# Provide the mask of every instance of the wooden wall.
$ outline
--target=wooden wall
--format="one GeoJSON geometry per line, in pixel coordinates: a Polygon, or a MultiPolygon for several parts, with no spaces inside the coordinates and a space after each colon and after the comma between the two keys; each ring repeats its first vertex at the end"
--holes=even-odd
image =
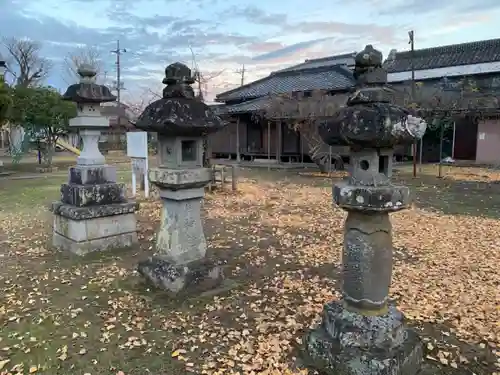
{"type": "MultiPolygon", "coordinates": [[[[212,153],[232,154],[236,154],[237,123],[236,120],[232,120],[228,125],[221,130],[209,136],[209,143],[212,153]]],[[[246,123],[240,120],[239,125],[239,129],[240,149],[243,150],[246,148],[247,140],[247,134],[246,123]]]]}

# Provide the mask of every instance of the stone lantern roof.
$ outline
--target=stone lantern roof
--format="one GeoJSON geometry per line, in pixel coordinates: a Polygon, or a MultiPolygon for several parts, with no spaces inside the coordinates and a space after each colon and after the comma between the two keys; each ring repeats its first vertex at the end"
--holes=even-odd
{"type": "Polygon", "coordinates": [[[371,45],[367,45],[364,50],[358,53],[355,58],[355,65],[354,74],[357,90],[348,99],[345,107],[340,108],[334,116],[320,124],[318,130],[324,142],[330,145],[350,146],[356,148],[392,148],[398,144],[404,144],[413,142],[415,138],[420,138],[425,130],[426,126],[424,121],[413,117],[406,108],[394,104],[394,94],[391,89],[387,87],[387,72],[382,66],[382,53],[374,49],[371,45]]]}
{"type": "Polygon", "coordinates": [[[63,100],[73,101],[80,104],[87,103],[98,103],[113,102],[117,98],[113,95],[108,87],[95,83],[96,70],[91,66],[87,64],[81,64],[78,69],[77,72],[80,77],[80,83],[70,85],[63,96],[63,100]]]}
{"type": "Polygon", "coordinates": [[[173,137],[201,137],[215,132],[226,126],[220,117],[215,114],[210,107],[195,97],[193,89],[191,86],[195,81],[191,74],[191,70],[185,65],[181,63],[175,63],[168,66],[165,70],[165,77],[162,82],[167,85],[164,89],[162,98],[150,104],[139,117],[135,125],[139,129],[150,132],[157,132],[163,135],[173,137]]]}

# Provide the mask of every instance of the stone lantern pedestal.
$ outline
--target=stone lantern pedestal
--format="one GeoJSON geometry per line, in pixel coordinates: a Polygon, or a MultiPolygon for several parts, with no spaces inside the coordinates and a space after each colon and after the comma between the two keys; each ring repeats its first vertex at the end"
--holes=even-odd
{"type": "Polygon", "coordinates": [[[126,201],[124,184],[117,183],[115,166],[105,164],[105,159],[99,150],[98,145],[101,129],[108,128],[108,120],[100,113],[100,103],[116,100],[107,87],[96,84],[93,79],[96,73],[90,67],[81,66],[78,72],[81,77],[81,83],[70,86],[64,95],[64,99],[76,102],[78,106],[78,116],[70,120],[70,126],[78,129],[83,141],[83,149],[77,159],[77,165],[69,169],[69,181],[61,186],[61,201],[52,203],[52,210],[54,214],[53,243],[55,247],[80,255],[84,255],[90,252],[131,246],[137,242],[137,234],[135,213],[138,203],[126,201]]]}
{"type": "Polygon", "coordinates": [[[216,286],[223,279],[222,268],[216,263],[205,258],[207,246],[201,220],[201,209],[205,186],[211,181],[211,171],[203,166],[203,136],[221,129],[223,125],[220,119],[212,113],[208,106],[195,98],[191,85],[194,81],[189,68],[182,64],[176,63],[167,67],[165,71],[166,77],[162,82],[167,85],[163,92],[163,98],[149,105],[138,119],[136,126],[142,130],[158,132],[158,168],[151,169],[148,173],[149,181],[158,187],[162,202],[160,227],[157,234],[155,255],[139,264],[138,271],[148,281],[158,287],[174,295],[180,292],[201,291],[216,286]]]}
{"type": "Polygon", "coordinates": [[[389,303],[389,291],[392,273],[392,232],[389,214],[408,207],[410,203],[409,187],[393,185],[390,180],[392,167],[392,154],[394,146],[398,144],[411,143],[425,133],[426,125],[422,119],[411,116],[405,109],[391,104],[391,90],[383,86],[387,81],[387,74],[382,68],[382,54],[368,45],[356,58],[354,77],[357,81],[358,89],[348,100],[347,105],[339,110],[338,114],[319,126],[320,135],[328,145],[349,145],[351,150],[350,174],[347,180],[334,185],[333,190],[334,202],[348,212],[344,230],[344,246],[342,256],[342,299],[325,304],[321,325],[307,335],[305,341],[305,352],[309,365],[325,374],[338,375],[414,375],[420,370],[423,354],[421,342],[416,333],[405,326],[403,314],[393,305],[389,303]]]}

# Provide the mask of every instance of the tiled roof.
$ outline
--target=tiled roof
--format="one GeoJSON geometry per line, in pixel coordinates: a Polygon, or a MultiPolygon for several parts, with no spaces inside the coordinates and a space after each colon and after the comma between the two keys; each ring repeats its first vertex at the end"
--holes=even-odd
{"type": "Polygon", "coordinates": [[[230,105],[225,105],[215,106],[211,107],[217,115],[228,114],[233,114],[253,112],[259,111],[265,109],[269,104],[270,99],[268,95],[254,99],[248,100],[241,103],[230,105]]]}
{"type": "Polygon", "coordinates": [[[307,69],[295,71],[278,72],[274,73],[269,76],[240,87],[221,94],[217,95],[217,99],[221,101],[226,101],[256,98],[270,94],[273,95],[300,91],[323,90],[345,90],[353,86],[354,80],[352,73],[346,66],[338,65],[311,69],[307,69]]]}
{"type": "MultiPolygon", "coordinates": [[[[465,43],[415,50],[414,53],[413,64],[415,70],[423,70],[465,65],[488,63],[500,61],[500,39],[487,40],[465,43]]],[[[393,73],[409,71],[412,69],[412,51],[396,52],[394,59],[388,59],[384,62],[384,66],[388,71],[388,73],[393,73]]]]}
{"type": "MultiPolygon", "coordinates": [[[[432,69],[418,70],[415,71],[415,79],[418,81],[425,80],[440,79],[444,77],[452,77],[475,76],[483,74],[500,73],[500,61],[496,62],[492,62],[469,65],[452,66],[432,69]]],[[[402,72],[393,72],[388,74],[388,81],[392,83],[406,81],[410,81],[412,76],[411,71],[404,71],[402,72]]]]}
{"type": "Polygon", "coordinates": [[[209,108],[217,115],[224,113],[225,104],[209,104],[209,108]]]}
{"type": "Polygon", "coordinates": [[[232,115],[244,113],[257,113],[269,119],[284,118],[296,118],[294,119],[326,116],[330,116],[341,106],[345,105],[349,95],[345,92],[332,95],[319,94],[308,97],[304,97],[300,99],[301,105],[297,106],[294,95],[272,96],[267,95],[256,99],[252,99],[241,103],[225,105],[218,107],[217,112],[218,115],[232,115]]]}
{"type": "Polygon", "coordinates": [[[302,63],[280,70],[274,73],[279,73],[293,71],[330,66],[339,65],[354,66],[355,60],[354,60],[356,53],[352,52],[353,53],[348,53],[339,55],[335,55],[316,59],[310,59],[306,60],[302,63]]]}

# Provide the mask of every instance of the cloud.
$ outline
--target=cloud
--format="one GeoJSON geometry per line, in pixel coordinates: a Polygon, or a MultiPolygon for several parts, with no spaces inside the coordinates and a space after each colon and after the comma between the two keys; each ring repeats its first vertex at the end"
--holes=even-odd
{"type": "MultiPolygon", "coordinates": [[[[29,7],[22,7],[30,1],[4,0],[9,2],[2,9],[0,16],[0,34],[6,36],[25,37],[43,42],[43,54],[61,63],[65,56],[78,46],[91,45],[100,50],[107,63],[105,68],[112,76],[114,68],[114,55],[109,52],[115,48],[116,38],[120,38],[121,46],[127,49],[122,58],[122,77],[134,84],[142,78],[146,80],[154,78],[162,73],[166,64],[176,61],[191,63],[192,57],[191,49],[197,54],[197,50],[203,50],[202,55],[196,58],[202,62],[220,57],[227,58],[225,52],[210,51],[211,48],[221,48],[228,46],[235,48],[245,45],[257,45],[263,41],[255,35],[246,35],[237,31],[225,32],[219,31],[214,23],[194,17],[191,19],[180,16],[164,15],[150,15],[140,16],[133,12],[129,2],[122,0],[108,6],[103,13],[109,18],[110,22],[94,27],[84,27],[70,19],[33,12],[29,7]],[[153,65],[154,70],[144,69],[146,64],[153,65]],[[136,72],[137,67],[141,67],[141,73],[136,72]]],[[[56,64],[51,79],[51,83],[60,81],[55,70],[62,68],[56,64]]],[[[96,0],[94,4],[104,4],[96,0]]]]}
{"type": "Polygon", "coordinates": [[[447,21],[447,23],[443,24],[441,27],[430,30],[426,33],[427,37],[437,36],[451,33],[456,31],[463,30],[469,27],[474,26],[481,23],[486,23],[492,20],[492,16],[488,14],[473,14],[466,16],[458,16],[450,17],[447,21]]]}
{"type": "Polygon", "coordinates": [[[279,49],[286,48],[286,46],[281,42],[275,42],[269,41],[271,42],[261,42],[250,44],[247,47],[248,50],[252,52],[271,52],[279,49]]]}
{"type": "Polygon", "coordinates": [[[269,25],[280,29],[279,34],[302,33],[308,33],[310,34],[319,33],[324,35],[328,33],[332,37],[335,35],[355,35],[361,38],[368,36],[376,38],[381,42],[386,43],[391,43],[398,39],[396,32],[397,28],[392,25],[382,25],[370,22],[347,22],[318,20],[310,21],[302,21],[308,17],[301,17],[301,21],[292,21],[286,14],[280,13],[267,13],[253,5],[241,8],[235,8],[231,9],[231,16],[241,18],[256,24],[269,25]]]}
{"type": "Polygon", "coordinates": [[[283,59],[285,57],[289,57],[298,53],[302,54],[312,47],[318,44],[330,40],[337,38],[331,37],[327,37],[325,38],[315,39],[297,43],[283,47],[277,50],[272,51],[261,55],[255,56],[252,60],[257,62],[260,61],[274,61],[283,59]]]}
{"type": "Polygon", "coordinates": [[[457,14],[464,14],[474,12],[486,12],[493,9],[500,9],[500,3],[495,0],[479,0],[472,2],[468,0],[454,0],[453,2],[429,0],[394,0],[390,1],[383,1],[377,2],[377,15],[389,16],[405,14],[418,14],[419,16],[423,16],[434,13],[447,13],[452,15],[457,14]]]}
{"type": "Polygon", "coordinates": [[[254,5],[248,5],[242,8],[239,6],[234,6],[228,10],[231,16],[245,18],[256,24],[267,25],[278,27],[285,27],[288,23],[288,16],[284,13],[268,13],[263,10],[258,8],[254,5]]]}
{"type": "Polygon", "coordinates": [[[419,45],[437,43],[435,38],[456,34],[473,23],[490,21],[479,17],[480,11],[499,7],[498,2],[491,0],[440,2],[425,0],[361,0],[355,4],[336,1],[316,3],[314,7],[305,7],[303,0],[287,0],[285,5],[267,0],[254,0],[251,5],[244,6],[237,0],[65,0],[0,0],[2,7],[0,14],[0,36],[28,37],[43,43],[43,54],[54,61],[55,66],[49,83],[64,88],[60,73],[62,60],[78,46],[89,45],[100,50],[105,69],[110,80],[116,74],[115,55],[110,53],[119,37],[121,46],[128,51],[122,55],[122,77],[128,90],[122,96],[133,98],[137,91],[148,86],[160,91],[164,68],[168,64],[179,60],[191,66],[194,54],[201,71],[216,72],[225,67],[225,72],[207,83],[209,95],[237,86],[241,80],[237,71],[244,63],[246,68],[246,82],[265,76],[270,72],[307,59],[360,50],[366,44],[370,43],[386,52],[392,48],[407,48],[407,30],[420,26],[425,20],[425,32],[417,28],[419,45]],[[475,13],[473,17],[465,16],[467,11],[475,13]]]}
{"type": "Polygon", "coordinates": [[[393,26],[387,26],[370,23],[352,23],[329,21],[317,21],[313,22],[307,21],[302,21],[290,26],[295,30],[306,33],[315,33],[320,32],[325,34],[346,35],[350,36],[354,35],[359,38],[366,38],[368,37],[376,39],[380,43],[389,44],[397,42],[400,38],[397,33],[397,28],[393,26]]]}

